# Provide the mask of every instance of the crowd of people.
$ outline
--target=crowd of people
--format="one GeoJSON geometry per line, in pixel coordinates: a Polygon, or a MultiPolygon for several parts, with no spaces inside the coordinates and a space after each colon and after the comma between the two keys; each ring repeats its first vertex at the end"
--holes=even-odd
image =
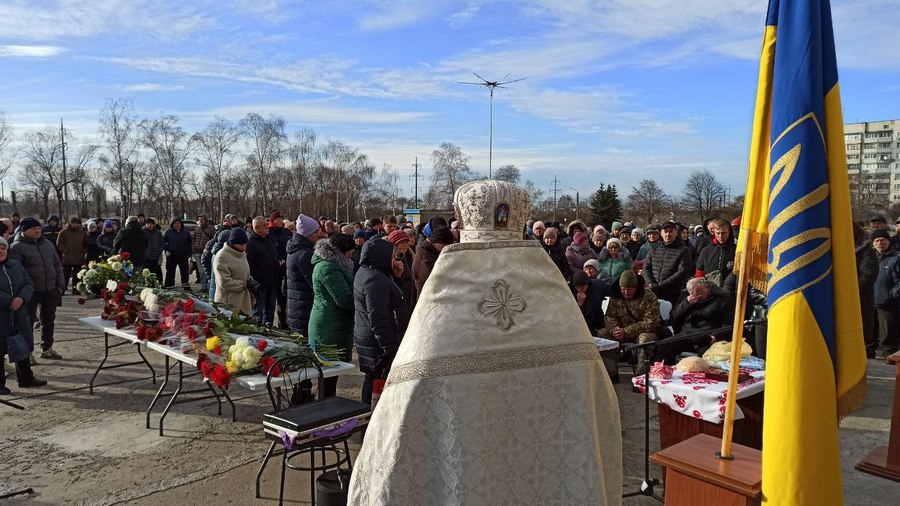
{"type": "MultiPolygon", "coordinates": [[[[63,226],[53,214],[43,224],[33,217],[0,218],[0,354],[6,355],[8,336],[22,335],[33,352],[33,332],[40,329],[40,359],[57,360],[63,358],[53,349],[55,312],[67,290],[77,293],[77,274],[84,264],[127,251],[135,265],[153,271],[166,287],[191,290],[190,275],[195,272],[198,296],[233,307],[257,319],[259,323],[299,332],[314,342],[338,347],[341,360],[349,361],[355,345],[364,379],[363,401],[370,402],[374,380],[387,375],[416,302],[443,248],[459,240],[458,220],[438,217],[415,225],[401,215],[348,223],[302,215],[289,221],[276,209],[267,216],[242,219],[229,213],[215,226],[206,215],[199,215],[191,231],[182,218],[174,218],[163,232],[152,217],[128,216],[121,228],[117,220],[88,220],[86,228],[77,216],[63,226]]],[[[738,280],[734,273],[736,220],[714,218],[692,228],[670,221],[639,228],[629,221],[589,227],[579,219],[566,224],[530,220],[522,238],[538,242],[567,283],[592,335],[623,342],[660,341],[654,351],[644,347],[635,357],[637,372],[644,372],[653,360],[675,361],[683,353],[701,353],[716,340],[731,337],[723,328],[732,324],[738,280]],[[663,342],[673,334],[700,336],[673,344],[663,342]]],[[[868,223],[869,231],[855,224],[858,270],[865,345],[872,359],[880,342],[888,355],[898,349],[900,306],[900,235],[890,236],[884,216],[874,216],[868,223]]],[[[37,363],[33,355],[16,362],[17,383],[24,388],[46,385],[31,372],[37,363]]],[[[765,315],[766,297],[751,287],[745,311],[747,318],[765,315]]],[[[765,324],[759,324],[749,336],[755,354],[765,357],[765,324]]],[[[325,388],[333,395],[338,379],[330,377],[325,388]]],[[[7,394],[5,373],[0,380],[0,394],[7,394]]]]}

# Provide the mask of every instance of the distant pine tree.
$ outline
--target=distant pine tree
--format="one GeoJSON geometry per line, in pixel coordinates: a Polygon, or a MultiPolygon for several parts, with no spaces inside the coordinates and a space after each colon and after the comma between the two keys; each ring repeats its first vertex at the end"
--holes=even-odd
{"type": "Polygon", "coordinates": [[[606,185],[601,183],[600,187],[593,195],[590,202],[590,209],[594,225],[601,224],[608,228],[611,227],[612,221],[620,221],[623,215],[622,204],[619,198],[617,189],[615,185],[606,185]]]}

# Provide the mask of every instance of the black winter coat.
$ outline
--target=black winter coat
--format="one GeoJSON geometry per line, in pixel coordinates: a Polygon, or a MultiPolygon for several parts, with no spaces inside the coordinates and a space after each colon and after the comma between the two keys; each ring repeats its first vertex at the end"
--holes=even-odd
{"type": "Polygon", "coordinates": [[[291,329],[304,335],[308,335],[308,327],[314,300],[314,293],[312,277],[313,267],[311,262],[313,254],[313,243],[306,237],[295,233],[287,246],[287,313],[288,324],[291,329]]]}
{"type": "Polygon", "coordinates": [[[386,364],[390,362],[396,354],[408,323],[408,311],[400,289],[392,280],[391,262],[394,245],[386,240],[368,240],[364,245],[361,255],[361,266],[354,280],[354,304],[355,308],[354,339],[357,349],[361,372],[385,374],[389,368],[386,364]],[[385,371],[375,371],[380,358],[385,366],[385,371]]]}
{"type": "MultiPolygon", "coordinates": [[[[586,295],[586,299],[580,308],[591,335],[597,335],[598,331],[605,328],[604,315],[602,304],[604,300],[609,294],[609,286],[604,280],[594,279],[589,283],[586,295]]],[[[577,289],[570,281],[569,286],[570,290],[577,301],[577,289]]]]}
{"type": "Polygon", "coordinates": [[[875,307],[880,308],[894,308],[900,305],[900,253],[890,249],[879,258],[879,273],[875,282],[874,291],[875,307]]]}
{"type": "Polygon", "coordinates": [[[268,236],[269,240],[274,242],[275,248],[282,260],[287,260],[287,244],[292,238],[292,234],[290,230],[282,227],[270,227],[268,236]]]}
{"type": "Polygon", "coordinates": [[[735,240],[731,237],[726,244],[719,244],[714,238],[711,244],[706,247],[700,253],[696,265],[696,273],[698,277],[707,275],[715,271],[719,271],[721,275],[717,284],[720,287],[724,286],[724,282],[727,277],[733,270],[736,247],[735,240]]]}
{"type": "Polygon", "coordinates": [[[268,236],[264,238],[255,233],[251,233],[248,239],[248,243],[246,249],[246,255],[250,268],[251,276],[265,288],[270,288],[279,287],[281,279],[279,262],[281,256],[277,253],[275,243],[268,236]]]}
{"type": "Polygon", "coordinates": [[[139,222],[135,221],[128,224],[122,229],[118,233],[114,241],[114,250],[118,253],[126,252],[130,254],[130,259],[137,270],[143,269],[145,255],[149,241],[139,222]]]}
{"type": "Polygon", "coordinates": [[[85,259],[87,263],[94,261],[99,261],[104,252],[103,248],[98,245],[98,240],[102,233],[98,230],[92,233],[88,232],[85,237],[85,244],[86,252],[85,259]]]}
{"type": "MultiPolygon", "coordinates": [[[[156,227],[152,232],[145,228],[142,231],[147,238],[147,246],[144,257],[145,261],[158,262],[163,252],[165,244],[162,232],[156,227]]],[[[212,272],[209,270],[205,272],[212,272]]]]}
{"type": "Polygon", "coordinates": [[[681,291],[693,273],[691,269],[691,253],[680,238],[676,238],[673,242],[667,245],[661,244],[652,250],[643,269],[643,276],[647,284],[659,298],[673,303],[677,302],[681,291]]]}
{"type": "Polygon", "coordinates": [[[866,243],[855,251],[857,269],[864,337],[867,344],[876,341],[875,332],[875,325],[876,319],[874,287],[879,273],[879,264],[876,252],[870,243],[866,243]]]}
{"type": "Polygon", "coordinates": [[[557,241],[553,246],[548,246],[542,240],[541,242],[543,247],[550,257],[553,263],[556,265],[564,279],[568,280],[570,276],[570,270],[567,258],[566,257],[566,247],[561,244],[557,241]]]}
{"type": "Polygon", "coordinates": [[[189,258],[192,254],[192,249],[193,239],[190,233],[182,226],[181,230],[176,232],[175,228],[170,228],[165,232],[164,236],[165,245],[164,250],[173,257],[178,258],[189,258]]]}
{"type": "Polygon", "coordinates": [[[43,235],[36,242],[26,238],[23,233],[9,248],[8,257],[21,263],[32,282],[33,290],[37,292],[57,290],[64,292],[67,284],[63,276],[62,264],[55,245],[50,243],[43,235]]]}
{"type": "MultiPolygon", "coordinates": [[[[692,305],[687,302],[687,291],[683,289],[681,299],[674,307],[670,314],[670,323],[677,334],[686,334],[706,330],[716,329],[733,324],[734,314],[734,303],[730,295],[716,285],[709,285],[710,295],[704,302],[698,302],[692,305]]],[[[704,335],[699,342],[708,343],[708,336],[704,335]]],[[[731,330],[723,331],[723,335],[731,335],[731,330]]]]}

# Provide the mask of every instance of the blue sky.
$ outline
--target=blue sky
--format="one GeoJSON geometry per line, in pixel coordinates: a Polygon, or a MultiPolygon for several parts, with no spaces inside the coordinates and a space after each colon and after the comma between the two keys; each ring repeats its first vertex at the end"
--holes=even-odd
{"type": "MultiPolygon", "coordinates": [[[[97,115],[108,97],[132,97],[141,116],[175,113],[189,131],[198,130],[217,115],[236,120],[249,112],[274,113],[287,118],[289,131],[308,125],[324,136],[356,146],[380,168],[385,163],[407,175],[416,156],[429,176],[431,151],[442,142],[456,143],[471,157],[474,171],[487,173],[488,143],[488,90],[457,83],[474,80],[473,71],[489,79],[527,78],[495,92],[493,166],[512,163],[540,188],[548,190],[555,174],[565,189],[595,190],[600,182],[617,184],[625,195],[638,180],[650,177],[677,193],[693,168],[708,168],[737,194],[743,193],[760,46],[767,2],[762,0],[442,1],[147,0],[3,0],[0,8],[0,107],[17,135],[64,120],[80,142],[90,142],[97,134],[97,115]]],[[[833,1],[838,60],[846,122],[900,118],[900,0],[859,1],[833,1]]]]}

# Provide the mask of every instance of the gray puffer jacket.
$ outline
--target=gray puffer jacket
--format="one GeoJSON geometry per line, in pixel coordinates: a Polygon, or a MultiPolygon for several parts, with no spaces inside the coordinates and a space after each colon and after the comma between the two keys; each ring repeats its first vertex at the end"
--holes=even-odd
{"type": "Polygon", "coordinates": [[[61,262],[55,246],[42,236],[36,241],[32,241],[22,233],[9,249],[9,257],[21,263],[33,283],[33,290],[37,292],[55,290],[64,291],[66,287],[61,262]]]}

